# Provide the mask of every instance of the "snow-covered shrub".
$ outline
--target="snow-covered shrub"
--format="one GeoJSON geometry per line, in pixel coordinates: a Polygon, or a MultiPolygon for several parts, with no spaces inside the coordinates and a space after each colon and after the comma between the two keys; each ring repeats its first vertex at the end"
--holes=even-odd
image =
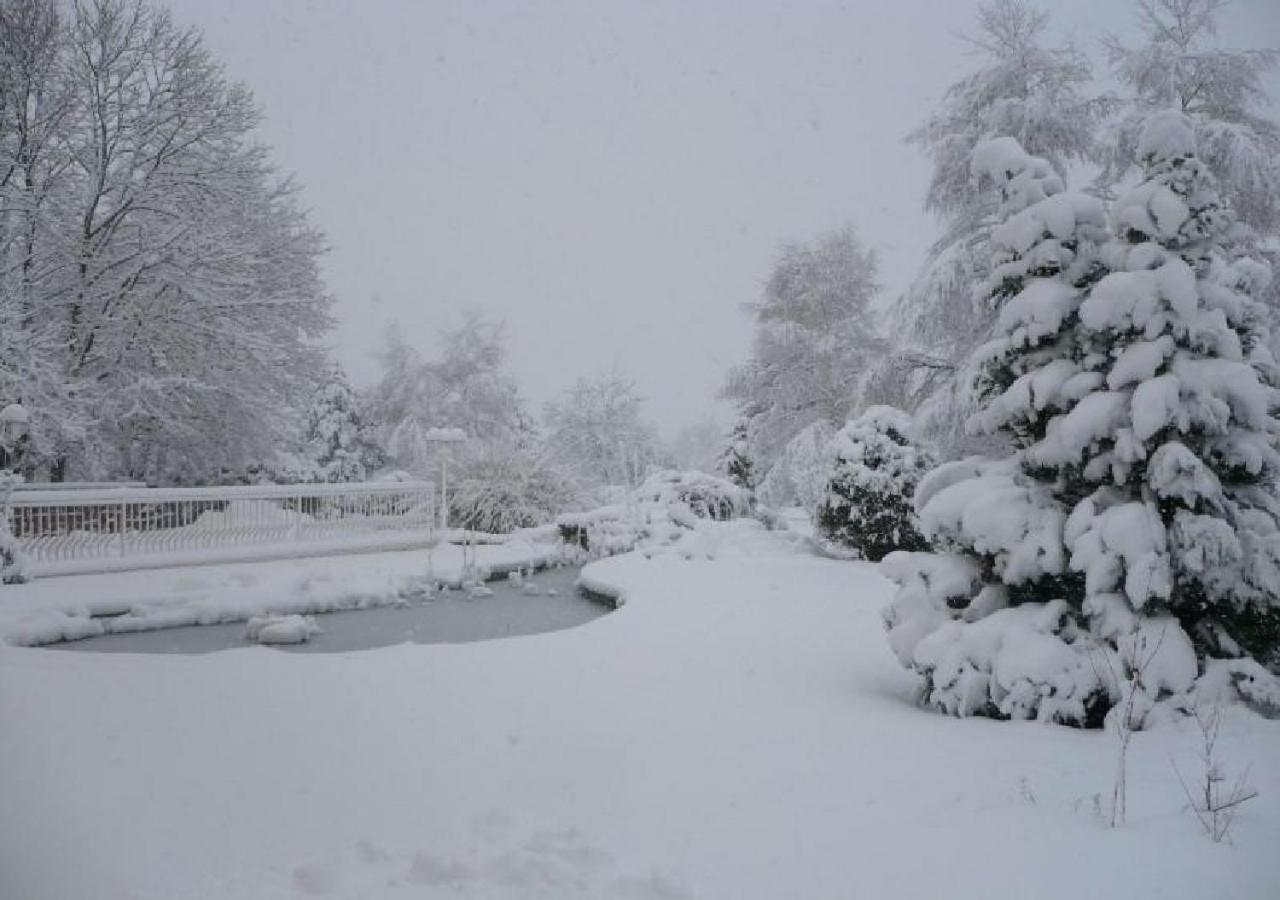
{"type": "MultiPolygon", "coordinates": [[[[974,171],[1001,189],[1003,223],[992,232],[993,272],[987,291],[999,309],[996,336],[978,351],[980,408],[969,424],[979,431],[1006,435],[1016,452],[1004,460],[971,459],[941,467],[924,479],[914,498],[923,533],[946,558],[968,560],[969,586],[940,593],[929,582],[936,554],[890,556],[884,571],[901,586],[885,617],[898,658],[926,676],[927,702],[950,711],[1011,715],[1000,685],[971,678],[939,680],[936,631],[963,633],[1010,608],[1034,604],[1063,611],[1067,624],[1040,632],[1074,653],[1111,658],[1158,620],[1166,647],[1195,648],[1189,657],[1250,656],[1274,667],[1280,635],[1280,505],[1275,492],[1279,400],[1263,311],[1252,294],[1269,276],[1257,262],[1227,259],[1217,245],[1232,220],[1195,152],[1193,131],[1180,113],[1152,116],[1138,146],[1147,177],[1114,205],[1107,242],[1101,206],[1091,198],[1065,193],[1052,169],[1005,138],[984,143],[974,153],[974,171]]],[[[1126,687],[1083,675],[1065,695],[1063,684],[1049,682],[1038,703],[1056,720],[1090,723],[1104,691],[1113,702],[1126,687]],[[1060,702],[1083,691],[1098,698],[1084,710],[1060,702]]],[[[989,651],[993,644],[953,637],[977,671],[994,671],[995,658],[972,659],[972,647],[989,651]]],[[[1187,689],[1183,680],[1156,693],[1187,689]]]]}
{"type": "Polygon", "coordinates": [[[725,520],[747,516],[752,512],[751,492],[726,480],[698,471],[659,470],[650,474],[623,502],[559,516],[556,521],[562,539],[566,544],[575,545],[592,557],[601,557],[629,551],[638,547],[664,547],[680,541],[701,527],[700,523],[725,520]]]}
{"type": "Polygon", "coordinates": [[[751,493],[724,479],[699,471],[658,470],[649,474],[635,493],[639,502],[661,504],[671,507],[679,504],[697,518],[721,521],[748,515],[751,509],[751,493]]]}
{"type": "Polygon", "coordinates": [[[567,477],[531,450],[498,446],[486,448],[450,469],[448,490],[449,520],[452,526],[490,533],[503,534],[548,523],[567,507],[574,495],[574,488],[567,477]]]}
{"type": "Polygon", "coordinates": [[[7,502],[12,490],[23,480],[21,475],[0,470],[0,584],[11,584],[22,583],[27,580],[28,559],[9,527],[7,502]]]}
{"type": "Polygon", "coordinates": [[[932,461],[912,440],[911,418],[903,411],[883,405],[870,408],[838,432],[828,445],[828,456],[834,457],[815,519],[822,536],[857,551],[865,560],[878,561],[893,550],[924,550],[927,545],[917,528],[912,500],[916,487],[932,461]]]}
{"type": "Polygon", "coordinates": [[[757,489],[757,493],[762,503],[775,508],[797,505],[812,516],[824,500],[832,462],[831,442],[838,429],[825,419],[807,426],[788,442],[778,460],[769,470],[757,489]]]}

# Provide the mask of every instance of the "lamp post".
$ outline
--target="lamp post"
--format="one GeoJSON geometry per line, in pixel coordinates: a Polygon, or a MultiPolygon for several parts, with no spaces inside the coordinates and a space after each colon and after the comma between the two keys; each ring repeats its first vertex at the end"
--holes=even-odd
{"type": "Polygon", "coordinates": [[[447,529],[448,515],[447,486],[447,455],[445,448],[449,445],[464,442],[467,438],[467,434],[460,428],[431,428],[423,433],[422,438],[425,442],[440,445],[440,528],[443,534],[447,529]]]}

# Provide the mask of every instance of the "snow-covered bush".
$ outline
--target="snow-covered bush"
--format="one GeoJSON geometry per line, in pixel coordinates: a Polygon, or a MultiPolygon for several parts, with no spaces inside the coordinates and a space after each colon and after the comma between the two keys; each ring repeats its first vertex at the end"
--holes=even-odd
{"type": "Polygon", "coordinates": [[[546,524],[567,507],[574,496],[574,487],[567,477],[531,450],[498,446],[485,449],[458,463],[450,472],[448,489],[449,519],[452,526],[489,533],[507,534],[521,528],[528,528],[546,524]]]}
{"type": "MultiPolygon", "coordinates": [[[[1001,189],[1003,223],[992,233],[993,270],[987,291],[999,308],[996,336],[978,351],[980,407],[970,427],[1006,435],[1016,452],[1004,460],[971,459],[942,466],[923,480],[914,499],[923,532],[939,554],[892,555],[884,569],[901,587],[885,618],[900,660],[925,675],[927,702],[952,712],[1028,716],[1088,725],[1135,680],[1122,664],[1107,667],[1118,675],[1101,680],[1097,665],[1065,665],[1055,671],[1076,674],[1039,680],[1040,698],[1009,706],[1007,679],[939,678],[939,641],[958,648],[974,670],[995,672],[997,643],[961,637],[1007,619],[1005,608],[1037,607],[1053,626],[1037,633],[1058,643],[1037,653],[1039,659],[1077,657],[1123,663],[1125,645],[1159,620],[1164,648],[1194,648],[1189,658],[1246,655],[1275,667],[1280,634],[1280,506],[1275,489],[1280,401],[1262,310],[1253,295],[1270,275],[1252,260],[1229,261],[1217,243],[1233,221],[1196,153],[1193,131],[1181,114],[1168,112],[1150,118],[1138,146],[1147,178],[1114,204],[1107,242],[1101,205],[1091,198],[1065,193],[1053,170],[1006,138],[979,145],[973,170],[1001,189]],[[953,577],[960,562],[968,578],[934,582],[942,558],[953,577]]],[[[1190,687],[1182,680],[1153,689],[1152,699],[1190,687]]]]}
{"type": "Polygon", "coordinates": [[[751,508],[751,493],[724,479],[699,471],[658,470],[649,474],[635,493],[639,502],[683,506],[693,515],[699,518],[721,521],[748,515],[751,508]]]}
{"type": "Polygon", "coordinates": [[[927,545],[917,528],[912,500],[918,482],[931,465],[928,455],[912,442],[911,418],[902,411],[885,405],[870,408],[838,432],[828,445],[828,455],[834,457],[816,519],[819,532],[827,539],[856,550],[865,560],[878,561],[893,550],[924,550],[927,545]]]}
{"type": "Polygon", "coordinates": [[[697,471],[660,470],[650,474],[643,483],[622,502],[587,511],[561,515],[556,521],[562,539],[566,544],[575,545],[592,557],[603,557],[643,547],[666,547],[685,539],[705,522],[720,521],[747,516],[752,512],[751,492],[726,480],[697,471]]]}

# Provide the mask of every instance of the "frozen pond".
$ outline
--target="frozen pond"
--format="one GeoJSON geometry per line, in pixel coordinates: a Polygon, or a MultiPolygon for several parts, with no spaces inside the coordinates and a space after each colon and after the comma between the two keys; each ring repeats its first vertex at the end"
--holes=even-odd
{"type": "MultiPolygon", "coordinates": [[[[322,631],[307,643],[277,647],[292,652],[336,652],[369,649],[407,642],[424,643],[457,643],[547,632],[581,625],[609,612],[613,608],[576,591],[577,566],[548,569],[525,580],[536,585],[539,593],[532,595],[502,579],[488,583],[492,596],[472,598],[462,590],[445,591],[403,607],[389,606],[316,615],[315,619],[322,631]]],[[[98,652],[166,653],[205,653],[257,644],[245,638],[245,622],[183,627],[144,632],[112,634],[47,646],[51,649],[98,652]]]]}

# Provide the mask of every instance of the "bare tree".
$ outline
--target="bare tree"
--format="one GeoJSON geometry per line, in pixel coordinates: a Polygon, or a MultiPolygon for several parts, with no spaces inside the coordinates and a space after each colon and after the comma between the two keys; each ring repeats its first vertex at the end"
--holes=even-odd
{"type": "Polygon", "coordinates": [[[656,431],[643,417],[643,401],[630,378],[615,371],[593,377],[579,377],[560,399],[547,405],[544,418],[551,458],[585,488],[604,486],[636,486],[660,453],[656,431]]]}
{"type": "Polygon", "coordinates": [[[747,421],[747,450],[764,476],[779,458],[789,442],[807,427],[821,421],[839,428],[857,408],[865,379],[883,349],[869,305],[878,290],[876,253],[864,244],[852,227],[825,234],[811,244],[795,243],[783,246],[760,301],[747,307],[757,322],[750,360],[730,372],[722,395],[737,403],[747,421]]]}
{"type": "Polygon", "coordinates": [[[1203,773],[1194,795],[1175,762],[1173,767],[1189,803],[1190,808],[1206,833],[1216,843],[1230,840],[1230,831],[1241,805],[1258,796],[1258,791],[1248,786],[1248,768],[1233,779],[1229,777],[1216,755],[1221,719],[1221,707],[1215,704],[1206,710],[1200,706],[1195,707],[1194,714],[1202,739],[1200,757],[1203,773]]]}
{"type": "Polygon", "coordinates": [[[293,425],[287,410],[299,406],[322,369],[323,354],[317,340],[329,326],[327,298],[317,272],[324,241],[297,206],[297,185],[277,174],[253,136],[260,115],[246,88],[229,81],[195,30],[179,27],[167,12],[140,0],[0,0],[0,294],[1,394],[23,397],[36,412],[29,460],[50,475],[125,475],[162,481],[188,477],[263,454],[293,425]]]}

